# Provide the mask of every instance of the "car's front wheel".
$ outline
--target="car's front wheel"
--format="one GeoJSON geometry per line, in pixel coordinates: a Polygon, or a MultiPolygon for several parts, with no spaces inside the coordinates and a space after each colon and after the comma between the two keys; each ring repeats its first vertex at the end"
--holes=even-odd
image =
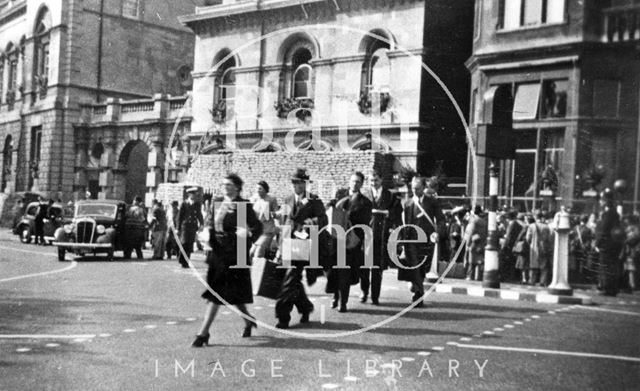
{"type": "Polygon", "coordinates": [[[20,231],[20,238],[21,242],[27,244],[31,243],[32,238],[31,237],[31,232],[29,226],[26,226],[26,225],[22,227],[20,231]]]}
{"type": "Polygon", "coordinates": [[[65,261],[65,252],[66,252],[64,248],[62,247],[58,247],[58,260],[61,262],[65,261]]]}

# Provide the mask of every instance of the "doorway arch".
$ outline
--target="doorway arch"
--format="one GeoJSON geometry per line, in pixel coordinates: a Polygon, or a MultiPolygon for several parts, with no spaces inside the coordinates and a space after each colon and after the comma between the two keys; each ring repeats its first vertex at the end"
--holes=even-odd
{"type": "Polygon", "coordinates": [[[120,154],[119,160],[120,166],[126,169],[125,188],[125,202],[130,203],[138,196],[143,197],[143,200],[146,192],[146,178],[148,170],[148,162],[149,148],[147,144],[141,140],[132,140],[125,145],[120,154]]]}

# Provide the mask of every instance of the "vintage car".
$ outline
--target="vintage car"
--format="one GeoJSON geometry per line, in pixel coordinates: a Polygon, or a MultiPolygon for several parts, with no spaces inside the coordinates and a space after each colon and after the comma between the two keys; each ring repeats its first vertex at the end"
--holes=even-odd
{"type": "MultiPolygon", "coordinates": [[[[36,231],[35,226],[35,220],[40,208],[48,208],[47,203],[31,202],[27,206],[23,215],[14,227],[13,233],[19,236],[22,243],[31,243],[35,238],[36,231]]],[[[44,240],[48,242],[53,242],[55,232],[58,228],[71,221],[72,216],[72,212],[67,209],[67,207],[59,203],[54,203],[49,209],[46,217],[44,221],[44,240]]]]}
{"type": "Polygon", "coordinates": [[[127,221],[127,206],[124,202],[112,200],[87,200],[77,202],[73,221],[56,230],[54,245],[58,247],[58,261],[64,261],[66,252],[72,252],[78,255],[106,253],[108,260],[113,260],[114,251],[124,251],[124,258],[130,258],[131,252],[135,245],[134,241],[145,237],[146,226],[144,222],[127,221]]]}

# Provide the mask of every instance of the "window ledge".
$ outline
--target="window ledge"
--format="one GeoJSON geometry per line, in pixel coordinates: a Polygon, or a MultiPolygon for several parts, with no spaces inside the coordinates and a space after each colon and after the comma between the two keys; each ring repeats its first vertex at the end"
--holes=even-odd
{"type": "Polygon", "coordinates": [[[547,24],[547,23],[543,24],[528,26],[523,26],[513,29],[496,29],[496,35],[505,35],[513,33],[546,29],[556,28],[562,26],[568,25],[568,21],[567,20],[560,22],[547,24]]]}

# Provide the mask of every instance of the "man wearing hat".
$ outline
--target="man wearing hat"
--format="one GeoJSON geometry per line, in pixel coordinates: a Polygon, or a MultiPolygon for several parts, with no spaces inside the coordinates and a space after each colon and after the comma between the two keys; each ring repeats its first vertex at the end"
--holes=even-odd
{"type": "Polygon", "coordinates": [[[195,200],[195,195],[198,191],[198,187],[191,187],[186,190],[186,199],[180,207],[178,215],[178,227],[181,244],[185,254],[184,256],[181,250],[178,257],[179,262],[184,269],[189,267],[187,259],[191,257],[196,236],[199,227],[203,225],[203,218],[200,203],[195,200]]]}
{"type": "Polygon", "coordinates": [[[624,231],[622,230],[619,216],[614,207],[614,193],[608,188],[601,192],[600,197],[601,216],[596,227],[596,248],[599,255],[599,261],[598,286],[604,295],[612,296],[616,296],[620,289],[619,285],[622,268],[622,264],[620,256],[624,241],[624,231]]]}
{"type": "MultiPolygon", "coordinates": [[[[309,178],[305,169],[299,168],[293,173],[291,178],[293,193],[285,198],[280,213],[283,227],[290,226],[290,238],[310,238],[310,230],[303,226],[317,226],[319,230],[327,224],[327,218],[324,205],[317,195],[307,192],[307,182],[309,178]]],[[[278,320],[276,327],[284,329],[289,327],[290,315],[294,305],[302,315],[301,323],[309,323],[309,316],[314,308],[307,296],[302,283],[302,273],[307,262],[292,262],[292,266],[286,273],[275,309],[278,320]]]]}

